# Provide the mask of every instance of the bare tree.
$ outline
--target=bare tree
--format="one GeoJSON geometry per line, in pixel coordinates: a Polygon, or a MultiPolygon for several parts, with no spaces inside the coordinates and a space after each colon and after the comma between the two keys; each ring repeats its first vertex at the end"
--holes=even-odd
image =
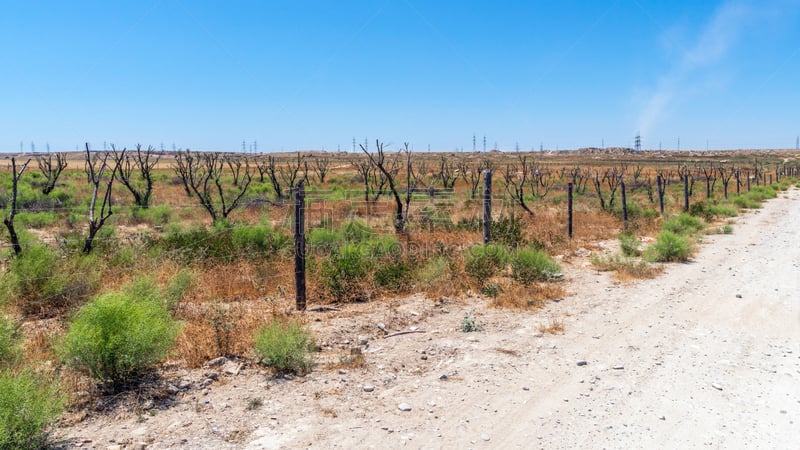
{"type": "Polygon", "coordinates": [[[482,174],[484,170],[490,170],[493,166],[492,161],[485,159],[476,165],[463,161],[459,161],[457,164],[459,174],[468,185],[470,189],[470,198],[474,200],[477,198],[477,194],[478,188],[482,179],[482,174]]]}
{"type": "Polygon", "coordinates": [[[313,169],[321,185],[325,183],[325,179],[328,173],[331,160],[327,157],[315,157],[313,160],[313,169]]]}
{"type": "Polygon", "coordinates": [[[182,180],[196,196],[211,217],[214,224],[227,219],[232,211],[237,207],[247,191],[252,180],[252,175],[249,162],[245,161],[244,170],[239,183],[236,189],[227,189],[223,180],[225,164],[219,153],[192,154],[189,150],[179,153],[176,157],[177,164],[185,167],[186,178],[182,180]]]}
{"type": "Polygon", "coordinates": [[[272,155],[268,155],[267,160],[266,170],[271,184],[276,194],[276,199],[279,201],[284,199],[283,190],[281,183],[278,176],[278,171],[276,158],[272,155]]]}
{"type": "Polygon", "coordinates": [[[453,190],[458,177],[456,164],[452,159],[448,159],[445,155],[441,155],[439,163],[439,168],[438,172],[435,176],[439,179],[442,184],[442,187],[447,190],[453,190]]]}
{"type": "Polygon", "coordinates": [[[46,180],[45,184],[42,189],[42,194],[47,195],[53,190],[60,175],[67,166],[67,161],[66,154],[62,153],[49,153],[47,154],[37,156],[37,163],[40,170],[46,180]],[[53,156],[55,156],[55,161],[53,160],[53,156]]]}
{"type": "Polygon", "coordinates": [[[717,173],[723,185],[724,198],[728,200],[728,188],[731,178],[736,174],[738,170],[734,167],[727,167],[722,163],[720,163],[717,168],[717,173]]]}
{"type": "Polygon", "coordinates": [[[124,149],[118,152],[113,144],[111,146],[116,166],[118,167],[117,178],[127,189],[133,195],[135,204],[144,209],[149,208],[153,187],[153,181],[152,172],[160,159],[160,155],[156,154],[154,149],[149,145],[143,152],[141,145],[137,144],[135,153],[128,152],[124,149]]]}
{"type": "Polygon", "coordinates": [[[525,188],[531,181],[530,167],[527,161],[527,156],[518,155],[519,164],[507,164],[503,174],[506,190],[514,201],[525,211],[531,215],[535,215],[525,201],[525,188]]]}
{"type": "Polygon", "coordinates": [[[105,224],[107,220],[112,214],[112,185],[119,167],[115,160],[108,152],[92,154],[89,149],[89,144],[86,143],[85,171],[87,175],[87,179],[92,186],[92,193],[88,212],[89,216],[89,223],[88,234],[84,242],[83,252],[87,254],[91,252],[93,248],[96,235],[105,224]],[[97,209],[98,198],[102,190],[103,192],[101,203],[99,211],[97,209]],[[115,162],[112,167],[109,164],[109,157],[115,162]],[[110,176],[104,177],[109,169],[111,170],[110,176]]]}
{"type": "Polygon", "coordinates": [[[222,158],[229,168],[232,175],[233,181],[233,186],[238,186],[240,181],[242,167],[248,163],[247,156],[241,157],[227,155],[222,158]]]}
{"type": "Polygon", "coordinates": [[[291,194],[297,182],[301,180],[307,181],[308,173],[308,169],[307,162],[304,155],[299,152],[297,152],[295,159],[288,161],[286,167],[282,166],[278,167],[278,173],[291,194]],[[300,174],[301,168],[303,171],[302,175],[300,174]]]}
{"type": "Polygon", "coordinates": [[[710,200],[717,179],[716,177],[717,171],[714,166],[712,161],[707,164],[703,164],[700,168],[704,176],[706,183],[706,198],[710,200]]]}
{"type": "Polygon", "coordinates": [[[392,169],[391,164],[387,162],[383,143],[376,141],[376,153],[371,153],[362,145],[360,145],[361,150],[367,155],[370,161],[384,176],[395,201],[396,209],[395,208],[394,228],[397,233],[404,233],[406,224],[408,219],[408,208],[410,204],[414,187],[412,179],[414,178],[412,160],[408,142],[404,144],[404,153],[406,165],[406,182],[405,199],[402,198],[398,189],[396,177],[400,174],[392,169]]]}
{"type": "Polygon", "coordinates": [[[11,159],[12,167],[12,187],[10,203],[7,214],[3,221],[8,231],[12,247],[16,256],[22,254],[22,248],[14,225],[14,221],[17,211],[18,185],[19,180],[31,160],[29,159],[17,169],[16,160],[13,156],[11,159]]]}
{"type": "Polygon", "coordinates": [[[626,165],[621,165],[606,169],[601,177],[598,170],[595,170],[595,174],[593,181],[595,189],[601,204],[601,208],[605,210],[612,210],[615,202],[615,194],[622,182],[626,171],[626,165]],[[608,201],[604,199],[602,186],[603,182],[607,186],[609,194],[608,201]]]}

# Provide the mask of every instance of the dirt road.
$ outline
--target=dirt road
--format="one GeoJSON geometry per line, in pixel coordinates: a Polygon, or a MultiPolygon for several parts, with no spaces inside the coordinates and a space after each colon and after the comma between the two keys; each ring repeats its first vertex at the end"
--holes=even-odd
{"type": "MultiPolygon", "coordinates": [[[[246,369],[205,388],[189,389],[169,408],[143,417],[92,418],[57,433],[72,444],[89,437],[98,448],[115,443],[125,446],[141,441],[161,447],[193,448],[796,448],[800,433],[800,190],[793,190],[736,220],[733,234],[708,236],[691,263],[670,265],[659,278],[623,285],[583,265],[579,258],[565,266],[569,297],[531,314],[483,308],[479,303],[436,303],[416,297],[385,310],[322,317],[318,326],[330,347],[367,339],[364,369],[316,371],[305,377],[288,380],[265,379],[262,370],[246,369]],[[401,330],[397,317],[425,332],[382,338],[373,325],[380,321],[401,330]],[[466,334],[456,330],[466,312],[471,312],[484,329],[466,334]],[[538,328],[553,319],[564,322],[565,333],[542,335],[538,328]],[[250,398],[263,399],[263,406],[248,410],[245,406],[250,398]]],[[[178,377],[198,381],[205,375],[186,371],[178,377]]]]}

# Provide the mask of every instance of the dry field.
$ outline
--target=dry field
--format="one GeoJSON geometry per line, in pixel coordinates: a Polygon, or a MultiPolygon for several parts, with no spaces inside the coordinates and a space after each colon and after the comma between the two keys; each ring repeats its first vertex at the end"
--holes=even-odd
{"type": "MultiPolygon", "coordinates": [[[[677,342],[685,335],[725,336],[715,352],[729,351],[743,337],[737,327],[747,311],[797,314],[796,285],[781,285],[775,306],[758,290],[744,294],[719,330],[704,322],[728,304],[698,305],[703,297],[686,297],[678,285],[692,279],[691,291],[707,286],[709,296],[724,298],[719,265],[764,284],[746,260],[748,245],[779,251],[794,231],[786,227],[799,212],[796,184],[800,153],[793,151],[694,152],[665,153],[589,149],[578,152],[503,154],[386,154],[388,172],[407,211],[401,233],[395,220],[396,202],[384,176],[364,155],[314,153],[228,156],[220,160],[220,191],[206,191],[212,207],[223,211],[240,192],[243,196],[228,217],[214,221],[196,191],[189,196],[171,154],[163,154],[152,169],[153,189],[149,208],[136,207],[131,192],[117,180],[110,189],[112,213],[95,238],[90,252],[84,252],[93,184],[88,182],[83,153],[67,153],[67,166],[50,194],[40,192],[47,178],[32,161],[20,178],[15,225],[23,249],[18,256],[7,246],[2,264],[3,314],[20,326],[25,365],[57,379],[66,402],[52,440],[62,447],[132,448],[141,444],[183,448],[369,447],[388,443],[389,447],[567,447],[592,444],[597,436],[612,447],[666,445],[674,435],[690,446],[701,445],[681,418],[700,406],[682,397],[657,411],[636,393],[654,391],[653,380],[688,383],[677,342]],[[57,349],[77,311],[95,296],[120,290],[145,278],[167,291],[179,283],[180,293],[169,311],[182,327],[166,358],[131,384],[109,390],[84,371],[65,364],[57,349]],[[313,369],[302,376],[278,374],[261,364],[253,350],[253,335],[263,324],[291,319],[301,321],[317,340],[313,369]],[[295,312],[291,184],[305,178],[308,311],[295,312]],[[498,263],[473,249],[482,247],[481,169],[493,169],[493,240],[504,255],[498,263]],[[689,253],[666,257],[658,246],[665,231],[697,223],[699,228],[676,234],[689,253]],[[543,254],[558,270],[535,271],[525,254],[543,254]],[[567,235],[567,185],[574,187],[573,237],[567,235]],[[690,180],[690,216],[684,210],[684,175],[690,180]],[[657,176],[664,180],[664,214],[659,211],[657,176]],[[531,427],[524,433],[506,428],[522,417],[531,427]],[[653,360],[673,378],[651,378],[653,360]],[[769,204],[763,215],[746,211],[777,195],[769,204]],[[627,225],[623,221],[621,182],[626,186],[627,225]],[[652,327],[663,328],[659,339],[647,341],[652,327]],[[768,230],[777,237],[765,243],[757,230],[768,230]],[[591,408],[573,409],[576,400],[591,402],[591,408]],[[468,318],[481,331],[463,332],[468,318]],[[525,409],[526,402],[542,402],[544,409],[525,409]],[[616,411],[642,416],[627,422],[616,411]],[[647,344],[656,355],[633,352],[647,344]],[[412,412],[397,411],[398,403],[409,403],[412,412]],[[643,296],[649,299],[630,305],[625,300],[643,296]],[[587,367],[573,367],[578,359],[587,359],[587,367]]],[[[742,342],[754,351],[788,356],[786,363],[729,357],[713,373],[740,372],[745,364],[774,364],[796,381],[798,348],[797,322],[788,321],[784,332],[747,324],[772,340],[742,342]]],[[[750,443],[781,447],[783,434],[772,438],[761,432],[766,423],[748,406],[734,420],[755,425],[750,443]]],[[[788,413],[766,414],[780,430],[790,430],[784,419],[798,420],[797,402],[785,403],[783,378],[768,392],[788,413]]],[[[733,425],[707,419],[711,444],[739,442],[733,425]]],[[[2,163],[0,192],[5,200],[13,196],[9,156],[2,163]]],[[[797,256],[770,257],[760,253],[754,257],[796,268],[797,256]]],[[[720,354],[709,351],[707,356],[687,356],[693,368],[720,354]]],[[[146,187],[133,171],[133,186],[140,191],[146,187]]],[[[741,384],[762,382],[745,372],[741,384]]],[[[718,390],[703,389],[702,399],[718,390]]],[[[7,218],[12,204],[2,204],[7,218]]]]}

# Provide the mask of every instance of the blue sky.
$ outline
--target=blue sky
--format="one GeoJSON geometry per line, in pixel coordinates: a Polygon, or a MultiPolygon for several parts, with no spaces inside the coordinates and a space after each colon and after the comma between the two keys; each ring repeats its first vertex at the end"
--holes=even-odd
{"type": "Polygon", "coordinates": [[[96,149],[113,142],[120,147],[137,144],[235,152],[256,142],[259,151],[311,149],[352,150],[352,140],[379,139],[395,147],[408,140],[415,150],[472,150],[472,135],[504,150],[598,146],[631,146],[638,131],[646,148],[684,148],[793,148],[800,128],[800,0],[730,1],[629,0],[563,1],[441,1],[425,0],[325,1],[30,1],[0,1],[0,151],[36,150],[72,150],[86,140],[96,149]]]}

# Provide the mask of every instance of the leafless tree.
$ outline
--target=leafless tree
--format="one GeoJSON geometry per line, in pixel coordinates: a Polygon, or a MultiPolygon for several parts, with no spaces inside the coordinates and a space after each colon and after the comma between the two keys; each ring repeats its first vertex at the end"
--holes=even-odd
{"type": "Polygon", "coordinates": [[[724,198],[728,200],[728,188],[731,178],[736,174],[738,170],[734,167],[727,167],[724,163],[720,163],[717,168],[717,173],[723,185],[723,190],[724,198]]]}
{"type": "Polygon", "coordinates": [[[459,161],[457,164],[459,174],[468,185],[470,189],[470,198],[474,200],[477,196],[478,188],[482,179],[482,174],[484,170],[491,169],[493,165],[491,161],[487,159],[484,159],[476,165],[465,161],[459,161]]]}
{"type": "Polygon", "coordinates": [[[118,170],[116,173],[117,178],[127,189],[133,195],[135,204],[144,209],[149,208],[153,187],[153,181],[152,172],[160,159],[160,155],[156,154],[154,149],[149,145],[143,152],[141,145],[137,144],[135,153],[129,152],[124,149],[118,152],[112,143],[112,155],[118,170]]]}
{"type": "Polygon", "coordinates": [[[11,160],[12,166],[12,186],[10,202],[6,216],[3,221],[8,231],[12,247],[16,256],[22,254],[22,248],[14,225],[14,221],[17,211],[18,185],[19,180],[31,160],[29,159],[18,168],[16,163],[16,159],[12,156],[11,160]]]}
{"type": "Polygon", "coordinates": [[[94,246],[94,241],[97,234],[112,214],[112,186],[119,167],[114,158],[107,152],[91,154],[88,143],[86,143],[85,171],[89,182],[92,186],[92,192],[88,211],[89,219],[88,234],[84,242],[83,252],[87,254],[91,252],[94,246]],[[103,194],[99,211],[97,205],[101,190],[103,194]],[[105,177],[109,169],[112,173],[105,177]],[[114,163],[109,164],[109,159],[114,163]]]}
{"type": "Polygon", "coordinates": [[[67,161],[66,154],[62,153],[47,153],[49,154],[37,156],[37,163],[40,170],[46,180],[45,184],[42,189],[42,194],[47,195],[53,190],[60,175],[67,166],[67,161]],[[55,161],[52,159],[55,155],[55,161]]]}
{"type": "Polygon", "coordinates": [[[710,200],[717,179],[716,175],[717,171],[712,162],[707,163],[709,164],[703,164],[699,167],[704,176],[706,183],[706,198],[710,200]]]}
{"type": "Polygon", "coordinates": [[[605,170],[601,178],[598,170],[595,170],[595,175],[593,179],[594,187],[600,201],[602,209],[612,211],[615,201],[615,194],[622,182],[627,169],[626,165],[622,164],[605,170]],[[608,201],[604,199],[602,186],[604,183],[608,189],[609,194],[608,201]]]}
{"type": "Polygon", "coordinates": [[[439,169],[436,176],[442,184],[442,187],[447,190],[453,190],[458,177],[457,172],[457,166],[455,162],[443,155],[441,155],[439,163],[439,169]]]}
{"type": "Polygon", "coordinates": [[[242,173],[242,167],[248,165],[248,158],[245,156],[242,157],[230,155],[226,155],[222,158],[232,173],[233,186],[238,186],[239,184],[242,173]]]}
{"type": "Polygon", "coordinates": [[[308,166],[304,155],[297,151],[296,158],[287,162],[286,166],[278,166],[278,172],[280,177],[291,193],[299,180],[307,181],[308,175],[308,166]],[[302,174],[300,173],[302,168],[302,174]]]}
{"type": "Polygon", "coordinates": [[[327,157],[316,157],[313,159],[313,163],[312,167],[321,185],[325,183],[325,179],[329,171],[331,160],[327,157]]]}
{"type": "Polygon", "coordinates": [[[252,173],[249,162],[245,161],[243,172],[238,185],[233,189],[226,188],[224,180],[224,169],[226,165],[219,153],[210,153],[194,154],[187,150],[176,155],[176,164],[186,167],[182,172],[186,173],[186,178],[182,181],[197,197],[201,204],[211,217],[212,221],[216,223],[227,219],[232,211],[239,205],[241,200],[245,195],[252,180],[252,173]]]}
{"type": "Polygon", "coordinates": [[[520,162],[516,163],[507,164],[503,174],[504,178],[504,182],[506,190],[514,201],[526,212],[531,215],[535,215],[525,201],[525,188],[531,181],[530,166],[527,161],[527,157],[521,155],[517,157],[520,162]]]}
{"type": "Polygon", "coordinates": [[[405,163],[406,184],[405,195],[405,199],[402,198],[397,183],[398,172],[393,172],[391,167],[387,161],[383,143],[376,141],[376,153],[371,153],[362,145],[360,145],[361,150],[366,154],[370,161],[385,177],[396,206],[395,211],[394,226],[396,233],[404,233],[408,217],[408,209],[412,198],[414,186],[413,181],[414,176],[413,171],[412,158],[408,143],[404,143],[404,149],[405,163]]]}

